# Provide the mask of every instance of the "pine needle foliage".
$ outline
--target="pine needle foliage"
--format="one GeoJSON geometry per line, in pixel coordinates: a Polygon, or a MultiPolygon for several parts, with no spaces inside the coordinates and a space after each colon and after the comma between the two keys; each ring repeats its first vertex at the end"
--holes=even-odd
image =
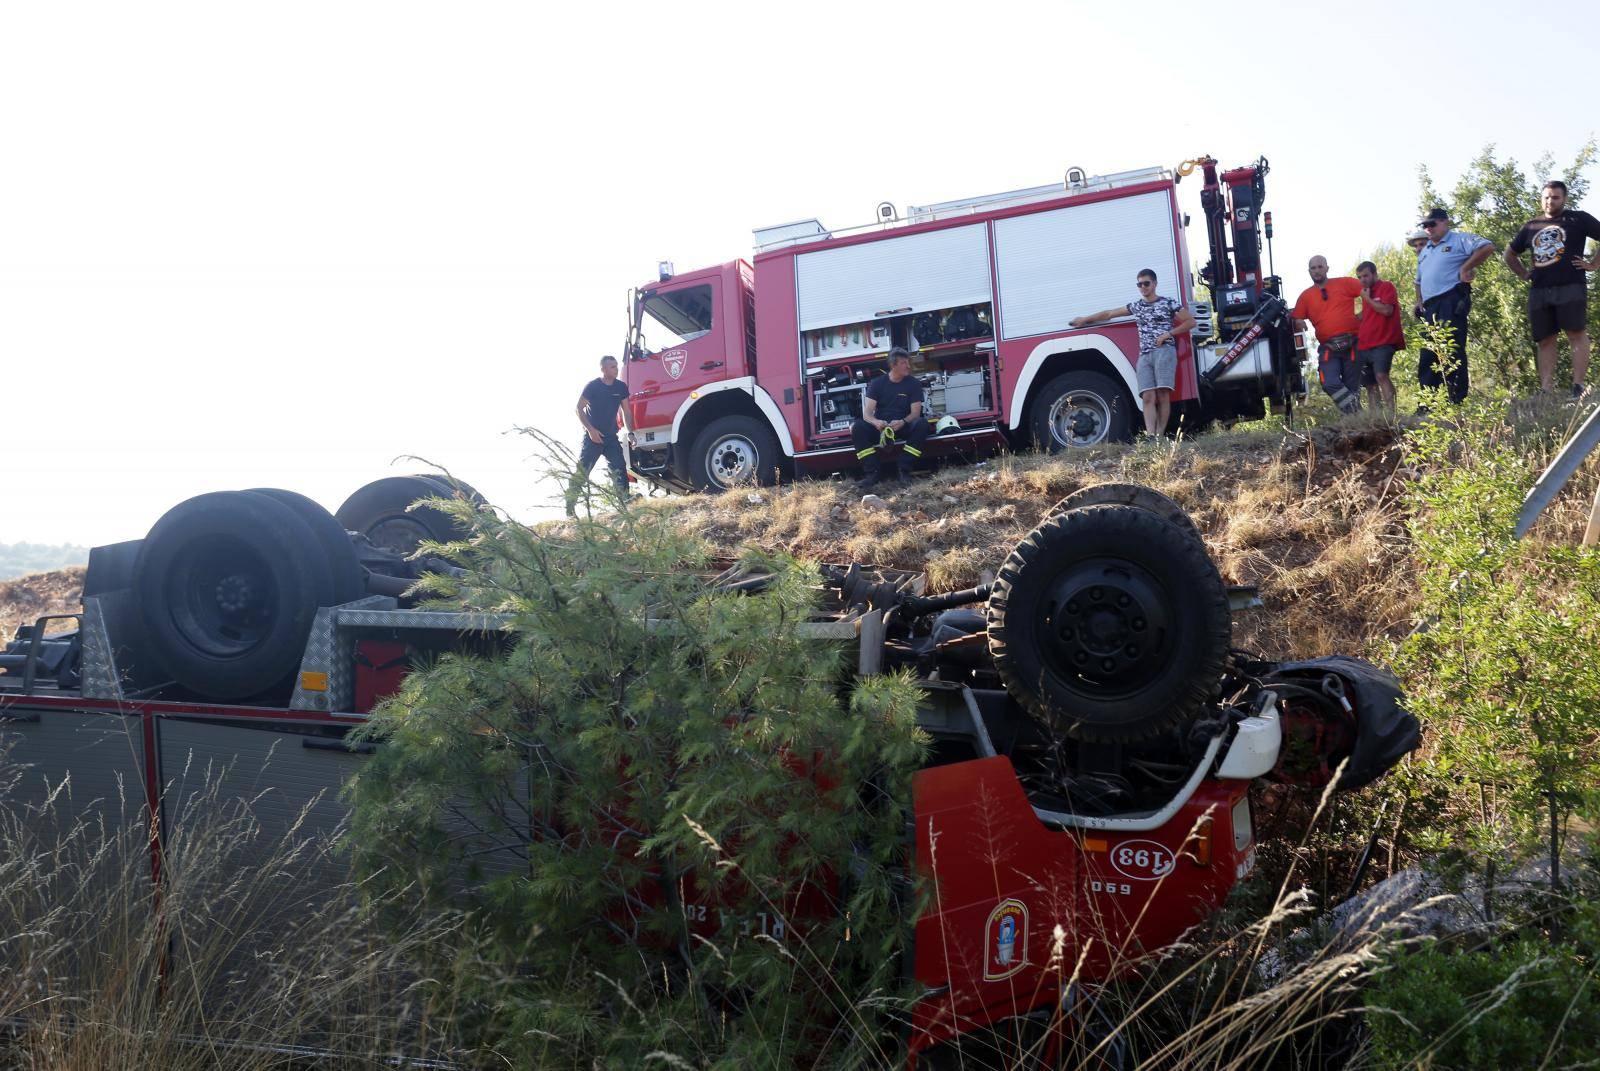
{"type": "Polygon", "coordinates": [[[461,912],[455,943],[435,949],[438,999],[486,1051],[517,1066],[879,1066],[893,1061],[905,942],[914,905],[907,898],[909,780],[926,746],[914,723],[919,689],[904,676],[851,682],[855,647],[807,638],[799,626],[816,615],[820,587],[815,569],[787,557],[747,554],[740,564],[772,577],[760,592],[742,594],[718,585],[709,547],[650,509],[585,515],[558,530],[538,532],[457,499],[433,502],[472,528],[470,541],[434,548],[462,566],[462,576],[426,580],[426,592],[453,608],[509,615],[508,641],[442,656],[378,709],[360,735],[379,746],[351,790],[353,857],[374,888],[417,887],[432,905],[461,912]]]}

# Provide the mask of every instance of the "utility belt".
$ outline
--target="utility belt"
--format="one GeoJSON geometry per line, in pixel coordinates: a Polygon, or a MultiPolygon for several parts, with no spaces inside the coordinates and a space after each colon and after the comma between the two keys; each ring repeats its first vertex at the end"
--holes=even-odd
{"type": "Polygon", "coordinates": [[[1458,283],[1455,287],[1422,301],[1424,310],[1430,317],[1443,319],[1458,315],[1463,315],[1470,309],[1471,287],[1466,283],[1458,283]]]}
{"type": "Polygon", "coordinates": [[[1357,334],[1347,332],[1331,336],[1321,341],[1321,349],[1324,360],[1330,356],[1343,357],[1350,355],[1355,348],[1357,340],[1357,334]]]}

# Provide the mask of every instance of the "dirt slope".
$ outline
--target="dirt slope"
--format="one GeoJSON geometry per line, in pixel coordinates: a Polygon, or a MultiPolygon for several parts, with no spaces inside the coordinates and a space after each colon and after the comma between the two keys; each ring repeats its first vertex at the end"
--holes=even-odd
{"type": "MultiPolygon", "coordinates": [[[[1122,480],[1150,484],[1177,500],[1193,514],[1226,581],[1258,584],[1267,607],[1236,617],[1237,645],[1282,657],[1339,651],[1358,654],[1405,632],[1411,608],[1405,532],[1396,499],[1404,481],[1393,428],[1355,426],[1300,434],[1266,431],[1210,436],[1190,442],[1110,447],[1068,457],[1015,456],[971,466],[952,466],[905,488],[880,492],[888,509],[866,507],[848,481],[807,481],[776,488],[654,500],[647,507],[670,511],[688,527],[728,547],[747,541],[827,561],[855,560],[928,572],[931,592],[976,584],[1066,494],[1088,484],[1122,480]]],[[[75,610],[84,570],[75,568],[0,582],[0,634],[9,639],[18,625],[45,613],[75,610]]]]}
{"type": "MultiPolygon", "coordinates": [[[[66,569],[29,575],[0,582],[0,645],[10,641],[19,625],[31,623],[42,615],[77,611],[85,567],[75,566],[66,569]]],[[[50,630],[65,630],[72,627],[72,622],[52,622],[50,630]]]]}
{"type": "Polygon", "coordinates": [[[954,466],[903,489],[881,492],[888,510],[862,506],[860,493],[845,481],[817,481],[711,497],[661,499],[654,508],[672,510],[689,527],[725,545],[748,541],[828,561],[860,561],[928,572],[931,592],[976,584],[1065,495],[1087,484],[1124,480],[1152,485],[1175,499],[1192,513],[1227,583],[1257,583],[1267,606],[1235,617],[1235,641],[1240,646],[1283,657],[1340,651],[1357,655],[1406,631],[1411,608],[1406,535],[1397,500],[1404,481],[1394,428],[1356,425],[1301,434],[1267,431],[1211,436],[1190,442],[1118,446],[1066,457],[1014,456],[975,466],[954,466]]]}

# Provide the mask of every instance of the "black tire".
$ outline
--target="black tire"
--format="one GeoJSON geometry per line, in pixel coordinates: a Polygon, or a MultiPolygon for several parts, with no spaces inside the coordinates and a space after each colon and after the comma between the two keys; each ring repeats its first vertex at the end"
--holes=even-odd
{"type": "Polygon", "coordinates": [[[333,589],[331,574],[314,534],[289,505],[269,496],[248,492],[219,492],[194,497],[168,511],[151,529],[136,558],[133,584],[147,652],[171,680],[205,699],[228,700],[284,693],[300,663],[316,611],[333,589]]]}
{"type": "Polygon", "coordinates": [[[1077,370],[1061,374],[1044,385],[1031,403],[1028,421],[1029,431],[1036,448],[1053,453],[1072,448],[1084,448],[1110,442],[1124,442],[1132,439],[1134,404],[1123,385],[1107,374],[1091,370],[1077,370]]]}
{"type": "Polygon", "coordinates": [[[711,421],[695,438],[687,465],[690,483],[698,490],[719,491],[752,484],[771,485],[777,480],[778,446],[775,435],[763,421],[748,416],[730,415],[711,421]]]}
{"type": "Polygon", "coordinates": [[[470,501],[476,505],[486,504],[486,499],[474,487],[464,482],[442,474],[417,474],[418,478],[425,479],[439,488],[444,497],[451,498],[459,491],[470,501]]]}
{"type": "Polygon", "coordinates": [[[447,515],[435,509],[425,507],[408,511],[408,507],[419,499],[448,496],[450,490],[430,476],[413,475],[382,478],[356,490],[339,508],[334,516],[345,529],[364,535],[374,544],[408,557],[424,539],[448,542],[467,538],[470,534],[447,515]]]}
{"type": "Polygon", "coordinates": [[[289,506],[311,531],[329,567],[331,583],[330,600],[322,605],[339,605],[362,598],[366,593],[363,573],[357,556],[344,527],[321,505],[303,495],[287,490],[271,488],[255,488],[251,493],[267,496],[289,506]]]}
{"type": "Polygon", "coordinates": [[[1000,570],[988,603],[988,650],[1009,693],[1047,730],[1077,739],[1116,742],[1142,739],[1196,715],[1214,698],[1231,644],[1231,623],[1226,590],[1205,549],[1191,535],[1156,514],[1127,505],[1099,505],[1070,510],[1048,520],[1017,545],[1000,570]]]}
{"type": "Polygon", "coordinates": [[[1204,540],[1193,520],[1177,502],[1158,491],[1143,485],[1112,482],[1081,488],[1062,499],[1046,513],[1046,519],[1070,510],[1097,505],[1122,505],[1135,507],[1162,517],[1187,533],[1204,549],[1204,540]]]}

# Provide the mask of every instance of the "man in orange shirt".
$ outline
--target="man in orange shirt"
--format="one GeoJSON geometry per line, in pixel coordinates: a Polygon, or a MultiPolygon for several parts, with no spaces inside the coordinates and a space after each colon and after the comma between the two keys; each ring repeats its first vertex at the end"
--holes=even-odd
{"type": "Polygon", "coordinates": [[[1348,277],[1329,278],[1326,258],[1318,254],[1310,259],[1308,268],[1313,284],[1300,294],[1292,311],[1296,329],[1303,330],[1308,320],[1315,330],[1319,348],[1319,382],[1341,411],[1347,414],[1358,412],[1361,407],[1361,388],[1356,349],[1359,324],[1354,302],[1362,296],[1362,284],[1356,279],[1348,277]]]}

